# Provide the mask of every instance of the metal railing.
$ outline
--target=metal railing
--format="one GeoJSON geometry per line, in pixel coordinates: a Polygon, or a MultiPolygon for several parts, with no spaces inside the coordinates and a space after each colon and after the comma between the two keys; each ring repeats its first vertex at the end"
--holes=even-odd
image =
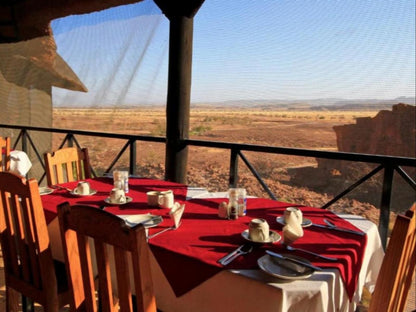
{"type": "MultiPolygon", "coordinates": [[[[377,173],[384,169],[381,203],[380,207],[379,230],[384,247],[387,241],[390,212],[390,206],[393,182],[393,175],[395,171],[416,191],[416,183],[401,167],[416,167],[416,158],[364,154],[340,152],[323,151],[295,148],[276,147],[270,146],[199,140],[187,139],[182,142],[187,146],[205,147],[230,150],[229,185],[235,187],[238,179],[238,162],[240,158],[272,199],[276,199],[276,197],[247,158],[243,152],[253,152],[278,154],[349,161],[376,164],[377,167],[352,184],[346,189],[321,207],[327,208],[377,173]]],[[[104,173],[109,173],[125,152],[129,149],[129,171],[131,175],[136,175],[136,142],[141,141],[165,143],[167,139],[160,137],[122,134],[64,129],[10,125],[0,124],[0,128],[20,130],[14,144],[15,149],[20,142],[22,151],[28,152],[29,144],[35,152],[39,161],[45,170],[44,161],[31,137],[29,132],[45,132],[66,134],[59,147],[76,145],[81,148],[76,136],[89,136],[125,140],[126,142],[104,173]]],[[[45,173],[40,180],[44,179],[45,173]]]]}

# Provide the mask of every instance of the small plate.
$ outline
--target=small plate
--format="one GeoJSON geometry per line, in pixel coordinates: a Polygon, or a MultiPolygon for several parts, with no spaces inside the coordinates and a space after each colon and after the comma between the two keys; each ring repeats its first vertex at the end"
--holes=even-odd
{"type": "MultiPolygon", "coordinates": [[[[261,270],[272,276],[288,280],[298,280],[307,278],[311,276],[316,270],[292,263],[291,261],[279,259],[267,254],[257,260],[257,262],[261,270]]],[[[296,255],[285,254],[286,257],[291,258],[297,259],[307,263],[311,263],[309,261],[303,258],[295,256],[296,255]]]]}
{"type": "Polygon", "coordinates": [[[127,221],[127,224],[132,226],[140,223],[144,225],[145,228],[149,228],[154,227],[160,224],[163,220],[162,216],[156,215],[154,215],[149,213],[147,214],[127,215],[117,215],[121,218],[127,221]]]}
{"type": "Polygon", "coordinates": [[[39,191],[40,195],[46,195],[50,194],[54,192],[54,189],[52,189],[48,187],[39,187],[39,191]]]}
{"type": "MultiPolygon", "coordinates": [[[[311,220],[306,218],[302,218],[302,221],[301,226],[304,227],[308,227],[312,225],[312,221],[311,220]]],[[[284,216],[281,216],[276,218],[276,222],[282,225],[286,225],[284,218],[284,216]]]]}
{"type": "Polygon", "coordinates": [[[269,231],[269,240],[262,242],[254,241],[250,239],[249,234],[249,230],[247,229],[240,234],[244,237],[242,238],[246,239],[246,240],[256,244],[266,244],[275,243],[281,240],[281,236],[276,232],[272,230],[269,231]]]}
{"type": "Polygon", "coordinates": [[[87,196],[91,196],[97,193],[97,191],[92,189],[91,189],[89,194],[80,194],[75,192],[75,189],[71,191],[70,194],[75,196],[82,197],[87,196]]]}
{"type": "Polygon", "coordinates": [[[133,198],[132,200],[132,197],[126,196],[126,202],[122,203],[114,203],[110,201],[110,197],[108,197],[104,200],[105,202],[106,203],[112,205],[122,205],[132,202],[133,198]]]}

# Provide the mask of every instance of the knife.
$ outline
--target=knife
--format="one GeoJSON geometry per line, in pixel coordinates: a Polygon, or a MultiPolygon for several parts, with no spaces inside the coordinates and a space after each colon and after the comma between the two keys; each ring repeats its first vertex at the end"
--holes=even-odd
{"type": "Polygon", "coordinates": [[[313,269],[317,271],[322,271],[322,269],[321,268],[308,263],[302,261],[294,258],[284,256],[280,254],[273,252],[269,250],[266,250],[266,253],[274,257],[284,260],[290,261],[297,264],[313,269]]]}
{"type": "Polygon", "coordinates": [[[336,227],[332,227],[324,225],[318,224],[313,223],[312,225],[317,227],[332,230],[337,230],[337,231],[349,233],[354,234],[355,234],[363,236],[367,234],[366,233],[352,230],[336,227]]]}

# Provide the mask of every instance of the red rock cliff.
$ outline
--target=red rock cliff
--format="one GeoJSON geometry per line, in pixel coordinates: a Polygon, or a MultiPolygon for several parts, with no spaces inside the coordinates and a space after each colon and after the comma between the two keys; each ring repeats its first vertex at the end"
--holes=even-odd
{"type": "Polygon", "coordinates": [[[416,115],[416,107],[411,105],[400,103],[392,107],[392,111],[382,110],[373,118],[369,117],[357,118],[356,124],[352,124],[340,126],[333,126],[336,133],[338,150],[345,152],[353,152],[369,154],[376,154],[411,157],[415,157],[416,115]]]}

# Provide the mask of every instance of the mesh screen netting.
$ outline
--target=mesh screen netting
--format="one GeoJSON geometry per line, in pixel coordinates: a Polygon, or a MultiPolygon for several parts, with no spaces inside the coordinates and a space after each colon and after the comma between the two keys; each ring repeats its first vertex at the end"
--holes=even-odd
{"type": "MultiPolygon", "coordinates": [[[[330,103],[332,98],[353,99],[392,99],[403,96],[414,96],[415,39],[414,2],[405,0],[394,1],[231,1],[209,0],[204,2],[194,19],[193,65],[192,80],[192,103],[203,103],[233,101],[247,101],[252,104],[261,101],[284,101],[320,99],[323,104],[330,103]]],[[[164,105],[166,101],[168,66],[169,34],[169,21],[153,1],[144,1],[139,3],[79,16],[70,16],[53,21],[52,26],[59,53],[88,89],[87,93],[53,89],[53,106],[103,106],[164,105]]]]}

